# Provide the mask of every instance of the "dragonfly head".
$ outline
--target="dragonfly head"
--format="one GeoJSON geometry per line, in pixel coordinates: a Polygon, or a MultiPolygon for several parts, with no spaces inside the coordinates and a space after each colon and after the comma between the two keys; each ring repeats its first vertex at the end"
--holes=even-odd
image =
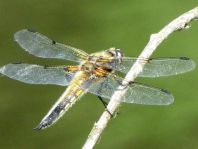
{"type": "Polygon", "coordinates": [[[121,63],[123,55],[123,54],[120,49],[112,48],[108,49],[107,52],[108,52],[120,63],[121,63]]]}

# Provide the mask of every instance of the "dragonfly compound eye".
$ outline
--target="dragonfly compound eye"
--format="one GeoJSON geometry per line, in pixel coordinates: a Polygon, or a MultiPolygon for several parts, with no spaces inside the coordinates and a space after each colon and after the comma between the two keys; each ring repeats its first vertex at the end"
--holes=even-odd
{"type": "Polygon", "coordinates": [[[122,61],[123,54],[120,49],[112,48],[111,47],[108,51],[116,60],[118,63],[121,63],[122,61]]]}

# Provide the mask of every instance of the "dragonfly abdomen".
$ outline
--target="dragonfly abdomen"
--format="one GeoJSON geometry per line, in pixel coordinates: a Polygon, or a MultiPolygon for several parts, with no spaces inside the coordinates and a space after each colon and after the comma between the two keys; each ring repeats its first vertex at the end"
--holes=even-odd
{"type": "Polygon", "coordinates": [[[58,119],[62,117],[62,116],[72,105],[73,104],[77,101],[78,97],[77,99],[75,96],[71,96],[67,97],[63,100],[66,100],[60,103],[54,108],[53,109],[52,111],[48,112],[48,113],[40,123],[35,129],[38,130],[44,129],[50,126],[55,123],[58,119]]]}
{"type": "Polygon", "coordinates": [[[60,97],[58,100],[50,110],[40,123],[35,129],[38,130],[44,129],[50,126],[55,123],[58,119],[62,117],[65,112],[69,110],[68,109],[72,107],[72,105],[76,103],[80,97],[81,97],[87,92],[86,89],[82,89],[82,87],[81,87],[85,81],[89,76],[83,72],[82,73],[81,71],[77,73],[71,83],[65,91],[60,97]]]}

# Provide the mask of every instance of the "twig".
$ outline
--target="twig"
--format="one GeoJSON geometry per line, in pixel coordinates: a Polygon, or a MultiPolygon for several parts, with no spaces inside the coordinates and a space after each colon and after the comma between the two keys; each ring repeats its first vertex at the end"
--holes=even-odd
{"type": "MultiPolygon", "coordinates": [[[[145,64],[140,61],[140,59],[149,59],[149,58],[152,54],[162,42],[164,40],[172,33],[175,31],[182,30],[188,28],[188,23],[192,21],[193,20],[198,19],[198,7],[197,7],[180,16],[171,22],[166,26],[159,32],[150,36],[150,39],[148,43],[139,56],[139,57],[130,70],[125,77],[123,84],[123,85],[127,85],[128,83],[129,82],[134,81],[138,74],[142,71],[145,64]]],[[[83,147],[81,148],[86,149],[92,149],[101,135],[101,134],[107,125],[109,120],[110,120],[111,116],[108,112],[114,113],[119,106],[121,102],[123,96],[127,90],[127,88],[123,89],[123,86],[119,86],[112,96],[107,108],[109,112],[105,111],[103,113],[97,123],[95,123],[83,147]]]]}

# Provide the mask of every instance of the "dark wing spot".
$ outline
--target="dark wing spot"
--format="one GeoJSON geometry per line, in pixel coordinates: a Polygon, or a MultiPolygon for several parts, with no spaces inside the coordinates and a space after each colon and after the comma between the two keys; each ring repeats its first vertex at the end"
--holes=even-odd
{"type": "Polygon", "coordinates": [[[164,89],[160,89],[160,91],[165,92],[163,93],[172,94],[170,92],[164,89]]]}
{"type": "Polygon", "coordinates": [[[190,60],[190,58],[186,57],[180,57],[181,60],[190,60]]]}
{"type": "Polygon", "coordinates": [[[34,33],[37,32],[33,29],[29,29],[31,28],[27,29],[27,31],[34,33]]]}
{"type": "Polygon", "coordinates": [[[21,64],[23,62],[19,61],[15,61],[17,62],[13,62],[12,64],[21,64]]]}
{"type": "Polygon", "coordinates": [[[54,40],[52,40],[52,44],[56,44],[56,41],[54,40]]]}

